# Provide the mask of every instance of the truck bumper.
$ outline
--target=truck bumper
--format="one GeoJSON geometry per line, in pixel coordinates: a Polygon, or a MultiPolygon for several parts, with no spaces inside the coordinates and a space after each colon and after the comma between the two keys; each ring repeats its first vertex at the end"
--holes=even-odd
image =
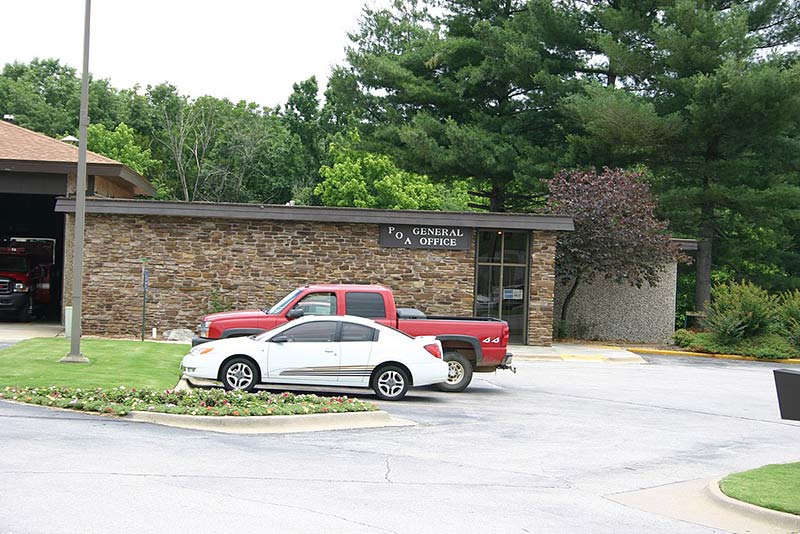
{"type": "Polygon", "coordinates": [[[497,368],[500,369],[505,369],[510,370],[514,373],[516,373],[516,368],[512,364],[513,356],[511,353],[507,353],[503,359],[501,363],[497,368]]]}
{"type": "Polygon", "coordinates": [[[20,313],[28,303],[29,293],[12,293],[8,295],[0,295],[0,313],[4,312],[15,313],[20,313]]]}

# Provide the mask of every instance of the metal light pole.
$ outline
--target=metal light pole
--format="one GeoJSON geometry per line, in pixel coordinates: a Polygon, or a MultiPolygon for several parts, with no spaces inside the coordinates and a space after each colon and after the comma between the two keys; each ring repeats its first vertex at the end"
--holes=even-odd
{"type": "Polygon", "coordinates": [[[79,126],[79,149],[76,190],[76,204],[73,251],[72,315],[71,334],[71,346],[70,353],[59,361],[61,362],[86,363],[90,361],[80,353],[82,289],[85,212],[85,196],[87,177],[86,159],[87,147],[88,106],[89,46],[91,0],[85,0],[85,16],[82,81],[79,126]]]}

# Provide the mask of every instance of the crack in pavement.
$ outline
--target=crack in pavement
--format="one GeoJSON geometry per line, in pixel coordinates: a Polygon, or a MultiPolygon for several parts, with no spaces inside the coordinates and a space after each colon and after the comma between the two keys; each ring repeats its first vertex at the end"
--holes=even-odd
{"type": "MultiPolygon", "coordinates": [[[[546,487],[558,487],[567,489],[572,487],[572,483],[563,477],[540,474],[506,469],[493,465],[490,469],[483,466],[475,466],[467,464],[461,461],[454,461],[441,459],[429,460],[434,461],[438,464],[455,466],[460,468],[465,466],[480,471],[490,471],[494,473],[499,473],[527,477],[536,477],[552,479],[561,482],[563,486],[543,486],[546,487]]],[[[308,447],[321,448],[327,451],[333,450],[359,454],[382,455],[382,451],[362,450],[326,444],[310,443],[305,441],[294,439],[296,440],[287,440],[287,443],[297,444],[301,444],[308,447]]],[[[415,455],[405,454],[400,454],[394,453],[395,457],[421,461],[426,460],[415,455]]]]}
{"type": "Polygon", "coordinates": [[[391,469],[389,461],[389,457],[386,457],[385,461],[386,463],[386,472],[384,476],[385,480],[389,483],[393,483],[393,481],[388,477],[390,477],[391,469]]]}

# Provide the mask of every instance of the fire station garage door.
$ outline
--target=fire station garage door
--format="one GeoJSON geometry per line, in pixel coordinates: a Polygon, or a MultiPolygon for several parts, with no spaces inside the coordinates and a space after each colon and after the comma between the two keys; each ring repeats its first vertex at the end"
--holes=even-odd
{"type": "MultiPolygon", "coordinates": [[[[46,318],[52,320],[59,320],[61,305],[61,294],[63,270],[63,259],[64,215],[54,211],[57,196],[40,194],[0,193],[0,248],[11,238],[27,238],[50,239],[55,240],[54,249],[54,264],[49,282],[49,286],[52,296],[49,306],[43,307],[44,317],[39,316],[38,319],[46,318]]],[[[0,316],[0,321],[8,320],[7,317],[0,316]]]]}

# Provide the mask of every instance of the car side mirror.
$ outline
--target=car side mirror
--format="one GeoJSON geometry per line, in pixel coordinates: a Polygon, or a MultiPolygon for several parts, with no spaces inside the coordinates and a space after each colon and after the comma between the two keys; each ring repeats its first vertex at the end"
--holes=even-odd
{"type": "Polygon", "coordinates": [[[274,337],[269,341],[276,343],[285,343],[289,341],[288,337],[283,335],[279,335],[274,337]]]}
{"type": "Polygon", "coordinates": [[[294,307],[287,312],[286,317],[288,319],[296,319],[304,316],[304,311],[302,308],[298,307],[294,307]]]}

